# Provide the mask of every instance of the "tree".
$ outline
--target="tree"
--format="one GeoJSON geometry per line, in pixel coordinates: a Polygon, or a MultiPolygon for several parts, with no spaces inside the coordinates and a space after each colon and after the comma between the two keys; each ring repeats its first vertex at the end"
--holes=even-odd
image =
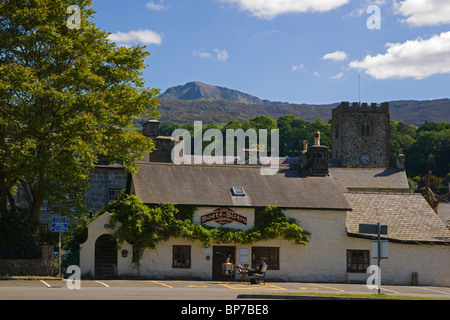
{"type": "Polygon", "coordinates": [[[1,0],[0,5],[0,172],[0,209],[5,210],[12,205],[15,185],[20,185],[33,219],[39,221],[43,201],[79,203],[89,182],[89,173],[100,156],[107,161],[121,163],[130,173],[136,170],[135,160],[153,149],[152,140],[130,129],[132,121],[142,114],[157,116],[156,108],[158,101],[155,97],[160,91],[146,87],[142,78],[142,72],[145,67],[144,60],[149,54],[144,47],[136,46],[129,48],[118,47],[109,41],[107,33],[97,28],[91,20],[95,12],[91,8],[92,0],[1,0]],[[67,22],[74,12],[67,8],[74,5],[80,7],[80,28],[70,28],[67,22]]]}
{"type": "Polygon", "coordinates": [[[450,196],[450,192],[447,193],[443,195],[436,199],[436,197],[430,186],[430,181],[431,171],[429,171],[427,175],[425,177],[425,185],[422,189],[425,198],[428,203],[437,214],[437,208],[440,202],[450,196]]]}

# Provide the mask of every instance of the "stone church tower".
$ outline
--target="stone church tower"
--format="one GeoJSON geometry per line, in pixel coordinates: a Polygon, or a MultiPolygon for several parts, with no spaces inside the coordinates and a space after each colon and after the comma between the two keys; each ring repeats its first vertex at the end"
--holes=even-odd
{"type": "Polygon", "coordinates": [[[390,126],[389,103],[383,103],[378,106],[375,102],[369,105],[366,103],[354,103],[351,105],[347,102],[342,102],[340,105],[332,110],[332,158],[339,159],[340,167],[365,168],[388,168],[390,164],[389,136],[390,132],[390,126]]]}

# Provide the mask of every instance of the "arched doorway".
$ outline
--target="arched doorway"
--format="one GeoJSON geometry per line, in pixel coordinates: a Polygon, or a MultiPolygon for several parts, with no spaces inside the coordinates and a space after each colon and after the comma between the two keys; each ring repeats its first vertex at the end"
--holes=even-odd
{"type": "Polygon", "coordinates": [[[95,278],[112,278],[116,276],[117,266],[117,246],[116,242],[111,235],[105,234],[98,237],[95,244],[95,278]]]}

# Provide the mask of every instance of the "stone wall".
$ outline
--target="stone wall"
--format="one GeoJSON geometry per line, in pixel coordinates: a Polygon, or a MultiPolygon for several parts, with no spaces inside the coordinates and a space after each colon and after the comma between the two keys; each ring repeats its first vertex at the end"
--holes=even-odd
{"type": "Polygon", "coordinates": [[[5,276],[5,275],[12,276],[49,276],[53,275],[53,246],[42,246],[41,249],[41,259],[0,259],[0,275],[5,276]]]}
{"type": "Polygon", "coordinates": [[[389,106],[386,102],[379,105],[373,104],[369,105],[365,104],[354,104],[350,106],[348,103],[343,103],[332,111],[332,157],[340,159],[341,167],[348,167],[359,168],[366,167],[373,168],[390,167],[389,146],[390,119],[389,110],[389,106]],[[369,135],[363,136],[361,132],[362,121],[367,121],[370,129],[369,135]],[[363,154],[370,156],[370,162],[366,164],[361,163],[360,159],[363,154]]]}
{"type": "Polygon", "coordinates": [[[120,166],[110,166],[106,165],[102,166],[100,165],[95,167],[90,174],[91,181],[90,182],[90,189],[86,190],[86,210],[94,213],[103,208],[109,201],[108,194],[109,196],[109,190],[122,190],[126,188],[128,173],[120,166]]]}

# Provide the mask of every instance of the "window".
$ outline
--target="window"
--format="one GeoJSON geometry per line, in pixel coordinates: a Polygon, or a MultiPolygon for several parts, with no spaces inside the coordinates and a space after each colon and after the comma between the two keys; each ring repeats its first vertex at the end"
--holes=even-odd
{"type": "Polygon", "coordinates": [[[363,120],[361,124],[361,135],[364,136],[368,136],[370,135],[370,131],[369,122],[367,120],[363,120]]]}
{"type": "Polygon", "coordinates": [[[108,192],[108,203],[110,203],[116,201],[119,197],[122,190],[120,189],[109,189],[108,192]]]}
{"type": "Polygon", "coordinates": [[[264,214],[265,208],[261,207],[263,208],[255,208],[255,219],[254,226],[257,227],[263,227],[265,223],[265,219],[264,214]]]}
{"type": "Polygon", "coordinates": [[[364,273],[366,272],[368,267],[369,267],[369,250],[347,250],[347,272],[360,272],[364,273]]]}
{"type": "Polygon", "coordinates": [[[233,196],[245,196],[245,192],[243,187],[234,187],[233,186],[232,191],[233,196]]]}
{"type": "Polygon", "coordinates": [[[174,245],[173,248],[172,268],[190,268],[191,266],[191,246],[174,245]]]}
{"type": "Polygon", "coordinates": [[[279,270],[280,266],[279,265],[279,248],[277,247],[252,247],[252,266],[258,266],[260,262],[260,258],[262,257],[266,258],[266,262],[268,266],[268,270],[279,270]]]}

